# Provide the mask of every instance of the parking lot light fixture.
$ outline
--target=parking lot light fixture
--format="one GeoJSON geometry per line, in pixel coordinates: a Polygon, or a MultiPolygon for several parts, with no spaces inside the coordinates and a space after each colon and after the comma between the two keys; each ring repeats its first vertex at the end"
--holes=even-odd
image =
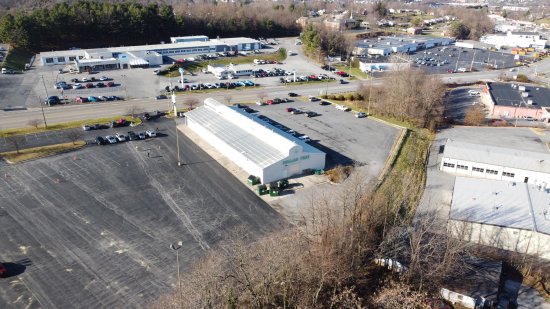
{"type": "Polygon", "coordinates": [[[178,285],[178,293],[179,297],[180,307],[183,308],[181,285],[180,272],[179,255],[179,251],[182,247],[183,243],[184,242],[180,241],[176,243],[171,243],[170,248],[176,252],[177,273],[178,285]]]}

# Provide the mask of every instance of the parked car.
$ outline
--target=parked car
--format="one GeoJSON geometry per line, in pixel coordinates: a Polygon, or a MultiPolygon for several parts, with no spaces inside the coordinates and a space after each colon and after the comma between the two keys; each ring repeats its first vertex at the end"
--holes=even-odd
{"type": "Polygon", "coordinates": [[[266,104],[266,103],[261,101],[256,101],[255,104],[259,106],[267,105],[266,104]]]}
{"type": "Polygon", "coordinates": [[[323,100],[321,100],[320,102],[319,100],[319,105],[330,105],[331,103],[327,101],[323,100]]]}
{"type": "Polygon", "coordinates": [[[92,127],[88,125],[83,125],[82,128],[84,131],[88,131],[92,130],[92,127]]]}
{"type": "Polygon", "coordinates": [[[139,140],[140,139],[145,139],[146,137],[146,136],[145,132],[140,132],[137,134],[139,140]]]}
{"type": "Polygon", "coordinates": [[[319,101],[320,99],[314,96],[311,96],[311,94],[308,98],[308,99],[310,102],[319,101]]]}
{"type": "Polygon", "coordinates": [[[309,136],[305,135],[298,137],[299,139],[305,142],[310,142],[311,140],[311,138],[309,136]]]}
{"type": "Polygon", "coordinates": [[[104,87],[105,87],[105,84],[101,82],[98,82],[95,86],[99,88],[104,87]]]}
{"type": "Polygon", "coordinates": [[[152,130],[148,130],[146,131],[145,132],[146,136],[149,137],[156,137],[156,132],[152,130]]]}
{"type": "Polygon", "coordinates": [[[99,145],[105,145],[107,142],[107,140],[100,136],[97,136],[95,140],[96,144],[99,145]]]}
{"type": "Polygon", "coordinates": [[[86,77],[84,77],[80,80],[82,80],[82,82],[86,82],[90,81],[90,79],[86,77]]]}
{"type": "Polygon", "coordinates": [[[87,99],[89,102],[97,102],[98,100],[98,98],[94,96],[88,96],[87,99]]]}
{"type": "Polygon", "coordinates": [[[167,96],[165,95],[159,95],[155,97],[156,100],[160,100],[167,99],[167,96]]]}
{"type": "Polygon", "coordinates": [[[44,101],[44,105],[45,104],[49,105],[56,104],[60,103],[60,100],[58,96],[50,96],[44,101]]]}
{"type": "Polygon", "coordinates": [[[109,79],[109,78],[105,76],[102,76],[98,79],[101,81],[108,81],[109,79]]]}
{"type": "Polygon", "coordinates": [[[367,116],[366,113],[362,112],[357,112],[359,113],[355,114],[355,117],[360,118],[365,118],[367,116]]]}
{"type": "Polygon", "coordinates": [[[313,117],[320,115],[317,113],[312,111],[308,111],[305,113],[306,117],[310,118],[313,117]]]}
{"type": "Polygon", "coordinates": [[[115,95],[111,96],[107,96],[107,100],[109,101],[118,100],[122,100],[122,98],[117,96],[113,96],[115,95]]]}
{"type": "Polygon", "coordinates": [[[127,134],[128,134],[128,138],[131,142],[133,140],[137,140],[138,138],[139,137],[135,134],[136,133],[132,131],[128,131],[127,134]]]}
{"type": "Polygon", "coordinates": [[[73,89],[80,89],[85,88],[81,85],[83,84],[77,83],[73,84],[73,89]]]}
{"type": "Polygon", "coordinates": [[[117,133],[115,134],[117,135],[115,135],[117,139],[119,142],[123,142],[127,140],[127,137],[123,134],[119,132],[117,133]]]}
{"type": "Polygon", "coordinates": [[[291,112],[295,110],[296,109],[292,107],[288,107],[287,106],[286,111],[290,113],[291,112]]]}
{"type": "Polygon", "coordinates": [[[74,101],[77,103],[83,103],[87,102],[87,98],[78,96],[76,97],[75,97],[74,101]]]}
{"type": "Polygon", "coordinates": [[[296,97],[299,95],[297,93],[289,92],[288,95],[290,97],[296,97]]]}
{"type": "Polygon", "coordinates": [[[303,114],[304,112],[298,109],[293,109],[295,110],[291,111],[291,114],[295,115],[299,114],[303,114]]]}
{"type": "Polygon", "coordinates": [[[109,82],[105,85],[107,85],[107,87],[111,87],[115,86],[114,82],[109,82]]]}
{"type": "Polygon", "coordinates": [[[87,88],[94,88],[94,85],[92,83],[88,83],[84,86],[87,88]]]}
{"type": "Polygon", "coordinates": [[[109,135],[110,136],[106,136],[105,139],[110,143],[108,144],[113,144],[117,143],[117,139],[113,136],[109,135]]]}

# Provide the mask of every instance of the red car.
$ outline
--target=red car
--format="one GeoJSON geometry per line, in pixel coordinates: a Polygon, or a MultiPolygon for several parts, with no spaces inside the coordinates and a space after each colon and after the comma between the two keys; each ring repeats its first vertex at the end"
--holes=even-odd
{"type": "Polygon", "coordinates": [[[75,98],[75,102],[79,103],[83,103],[87,102],[87,98],[83,97],[76,96],[78,97],[75,98]]]}
{"type": "Polygon", "coordinates": [[[109,82],[105,85],[107,85],[107,87],[113,87],[115,85],[114,82],[109,82]]]}
{"type": "Polygon", "coordinates": [[[274,104],[274,101],[270,99],[271,100],[267,100],[266,102],[269,106],[270,105],[274,104]]]}
{"type": "Polygon", "coordinates": [[[91,83],[88,83],[84,86],[87,88],[92,88],[95,86],[91,83]]]}
{"type": "Polygon", "coordinates": [[[7,275],[7,270],[3,264],[1,262],[0,265],[0,277],[3,277],[7,275]]]}
{"type": "Polygon", "coordinates": [[[289,107],[285,109],[287,110],[286,111],[290,113],[291,112],[295,110],[295,108],[289,107]]]}

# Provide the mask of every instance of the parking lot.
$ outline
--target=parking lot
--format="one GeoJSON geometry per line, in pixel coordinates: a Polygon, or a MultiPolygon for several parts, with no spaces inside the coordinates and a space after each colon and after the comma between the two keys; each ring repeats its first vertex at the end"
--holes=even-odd
{"type": "Polygon", "coordinates": [[[464,123],[464,118],[470,107],[477,104],[482,104],[480,94],[482,90],[480,86],[472,86],[470,87],[463,87],[455,88],[449,91],[446,97],[445,103],[445,107],[444,116],[446,120],[451,121],[458,123],[464,123]]]}
{"type": "Polygon", "coordinates": [[[319,105],[320,101],[310,102],[303,98],[296,98],[293,102],[253,107],[258,111],[258,115],[268,120],[275,125],[279,125],[283,131],[293,130],[298,137],[305,135],[309,137],[312,145],[327,153],[327,170],[337,165],[356,164],[366,171],[370,178],[378,175],[384,163],[398,133],[398,129],[368,118],[355,118],[353,111],[346,112],[336,109],[334,105],[319,105]],[[319,115],[312,117],[306,117],[306,114],[293,114],[287,111],[288,107],[305,111],[312,111],[319,115]]]}
{"type": "Polygon", "coordinates": [[[102,146],[91,145],[81,150],[12,166],[1,162],[0,193],[0,259],[10,270],[9,278],[0,278],[0,308],[73,308],[76,303],[78,308],[141,308],[176,287],[176,253],[168,247],[171,242],[184,241],[179,257],[183,272],[199,257],[225,239],[233,229],[242,226],[255,238],[286,224],[283,218],[183,135],[179,135],[181,159],[186,165],[177,168],[175,129],[174,121],[160,119],[134,129],[139,130],[159,128],[160,136],[142,141],[134,141],[102,146]]]}
{"type": "Polygon", "coordinates": [[[452,46],[447,47],[438,47],[425,50],[419,51],[410,55],[414,65],[425,69],[432,74],[457,73],[469,71],[481,71],[486,70],[491,66],[498,69],[510,68],[516,66],[513,54],[502,52],[498,52],[480,49],[471,49],[452,46]]]}

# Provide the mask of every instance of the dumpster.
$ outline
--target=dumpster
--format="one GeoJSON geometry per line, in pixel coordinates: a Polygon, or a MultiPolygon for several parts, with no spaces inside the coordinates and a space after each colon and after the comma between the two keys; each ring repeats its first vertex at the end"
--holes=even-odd
{"type": "Polygon", "coordinates": [[[249,185],[255,185],[260,183],[260,178],[253,175],[249,175],[251,176],[248,176],[247,181],[249,185]]]}
{"type": "Polygon", "coordinates": [[[263,185],[260,185],[256,187],[256,193],[261,196],[262,195],[264,195],[268,193],[268,191],[267,186],[263,185]]]}
{"type": "Polygon", "coordinates": [[[287,188],[288,188],[289,184],[288,180],[284,179],[286,180],[279,180],[277,183],[277,188],[279,188],[281,190],[287,188]]]}
{"type": "Polygon", "coordinates": [[[280,190],[277,188],[270,188],[269,191],[269,195],[272,196],[279,196],[279,194],[280,190]]]}
{"type": "Polygon", "coordinates": [[[321,175],[325,172],[323,170],[315,170],[315,175],[321,175]]]}

